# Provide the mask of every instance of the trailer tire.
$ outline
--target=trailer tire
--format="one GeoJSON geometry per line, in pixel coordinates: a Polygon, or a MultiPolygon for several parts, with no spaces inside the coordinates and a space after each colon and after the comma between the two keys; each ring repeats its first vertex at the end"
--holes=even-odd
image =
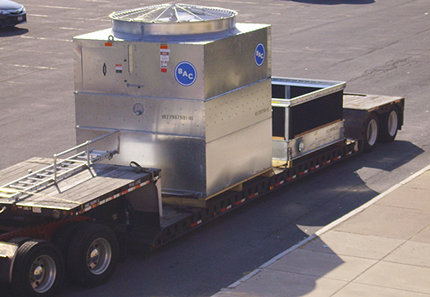
{"type": "Polygon", "coordinates": [[[389,112],[384,114],[381,116],[380,135],[380,140],[383,142],[393,142],[397,134],[399,123],[399,113],[397,109],[396,108],[392,108],[389,112]]]}
{"type": "Polygon", "coordinates": [[[64,279],[65,272],[64,263],[61,254],[55,246],[50,242],[39,240],[27,240],[18,248],[13,267],[12,276],[11,289],[14,296],[36,296],[43,297],[54,296],[61,287],[64,279]]]}
{"type": "Polygon", "coordinates": [[[84,223],[80,229],[74,235],[71,240],[67,255],[66,264],[69,275],[75,282],[81,285],[91,287],[100,285],[108,281],[115,271],[118,261],[119,255],[119,251],[117,239],[115,233],[105,225],[94,223],[84,223]]]}
{"type": "Polygon", "coordinates": [[[379,123],[377,115],[375,113],[371,113],[366,121],[365,125],[364,134],[364,152],[368,152],[372,151],[375,147],[378,140],[378,137],[379,123]]]}
{"type": "Polygon", "coordinates": [[[73,237],[76,231],[82,223],[78,222],[71,222],[59,229],[56,233],[52,241],[62,254],[63,255],[63,259],[67,259],[68,252],[71,240],[73,237]]]}
{"type": "Polygon", "coordinates": [[[18,244],[16,245],[20,246],[27,241],[31,239],[30,237],[16,237],[11,239],[7,242],[18,244]]]}

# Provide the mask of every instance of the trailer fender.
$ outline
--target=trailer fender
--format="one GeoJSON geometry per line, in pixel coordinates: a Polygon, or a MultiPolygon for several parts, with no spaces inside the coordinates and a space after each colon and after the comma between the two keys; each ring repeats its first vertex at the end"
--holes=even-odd
{"type": "Polygon", "coordinates": [[[12,279],[12,270],[17,251],[19,247],[18,244],[14,243],[4,242],[0,242],[0,282],[8,282],[10,283],[12,279]]]}

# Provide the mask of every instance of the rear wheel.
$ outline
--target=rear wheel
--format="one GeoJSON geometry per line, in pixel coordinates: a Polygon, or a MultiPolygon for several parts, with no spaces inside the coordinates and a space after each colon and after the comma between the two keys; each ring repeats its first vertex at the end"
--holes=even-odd
{"type": "Polygon", "coordinates": [[[386,142],[393,142],[397,134],[399,122],[399,116],[398,111],[394,108],[392,108],[389,112],[383,115],[382,114],[380,129],[380,137],[381,141],[386,142]]]}
{"type": "Polygon", "coordinates": [[[84,223],[80,229],[76,231],[71,240],[67,256],[67,268],[70,275],[77,283],[86,286],[96,286],[104,283],[110,279],[114,272],[118,261],[119,253],[118,243],[114,232],[110,229],[102,224],[84,223]]]}
{"type": "Polygon", "coordinates": [[[63,259],[67,260],[67,257],[71,240],[78,229],[82,223],[78,222],[71,222],[64,226],[59,230],[56,233],[53,239],[54,244],[60,251],[62,253],[63,259]]]}
{"type": "Polygon", "coordinates": [[[13,267],[11,288],[14,296],[40,296],[45,297],[50,296],[54,296],[60,287],[63,281],[65,272],[63,260],[59,251],[54,245],[46,241],[34,240],[27,240],[18,249],[13,267]]]}
{"type": "Polygon", "coordinates": [[[375,113],[371,113],[368,118],[365,125],[364,150],[365,152],[369,152],[373,150],[375,148],[378,138],[378,130],[379,123],[377,115],[375,113]]]}

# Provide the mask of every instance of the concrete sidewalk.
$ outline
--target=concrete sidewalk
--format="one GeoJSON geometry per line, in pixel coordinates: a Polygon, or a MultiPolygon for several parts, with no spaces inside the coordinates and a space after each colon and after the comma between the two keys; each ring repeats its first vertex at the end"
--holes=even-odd
{"type": "Polygon", "coordinates": [[[306,239],[263,265],[245,277],[217,293],[212,297],[249,296],[280,296],[284,297],[315,296],[353,297],[357,296],[388,297],[398,296],[417,297],[430,296],[430,165],[370,201],[364,205],[325,227],[306,239]]]}

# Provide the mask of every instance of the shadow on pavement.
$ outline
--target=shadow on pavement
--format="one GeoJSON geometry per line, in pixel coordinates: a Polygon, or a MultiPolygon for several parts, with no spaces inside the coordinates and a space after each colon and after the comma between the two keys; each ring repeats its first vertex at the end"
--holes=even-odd
{"type": "Polygon", "coordinates": [[[29,32],[29,30],[25,28],[11,27],[3,27],[5,28],[0,28],[0,37],[8,37],[21,35],[25,34],[29,32]]]}
{"type": "MultiPolygon", "coordinates": [[[[363,153],[349,160],[337,164],[315,174],[315,176],[306,178],[298,183],[305,183],[309,186],[309,191],[318,191],[318,197],[312,201],[300,201],[300,198],[292,197],[286,193],[289,197],[289,202],[292,203],[297,199],[296,203],[303,203],[307,209],[314,209],[305,215],[296,219],[297,226],[324,226],[330,223],[346,214],[372,199],[380,193],[370,188],[366,185],[366,180],[374,175],[383,175],[383,172],[390,172],[406,164],[420,155],[424,152],[423,150],[412,143],[405,141],[395,141],[387,144],[379,144],[373,152],[369,153],[363,153]]],[[[387,181],[387,190],[391,185],[392,181],[387,181]]],[[[399,177],[399,183],[405,177],[399,177]]]]}

